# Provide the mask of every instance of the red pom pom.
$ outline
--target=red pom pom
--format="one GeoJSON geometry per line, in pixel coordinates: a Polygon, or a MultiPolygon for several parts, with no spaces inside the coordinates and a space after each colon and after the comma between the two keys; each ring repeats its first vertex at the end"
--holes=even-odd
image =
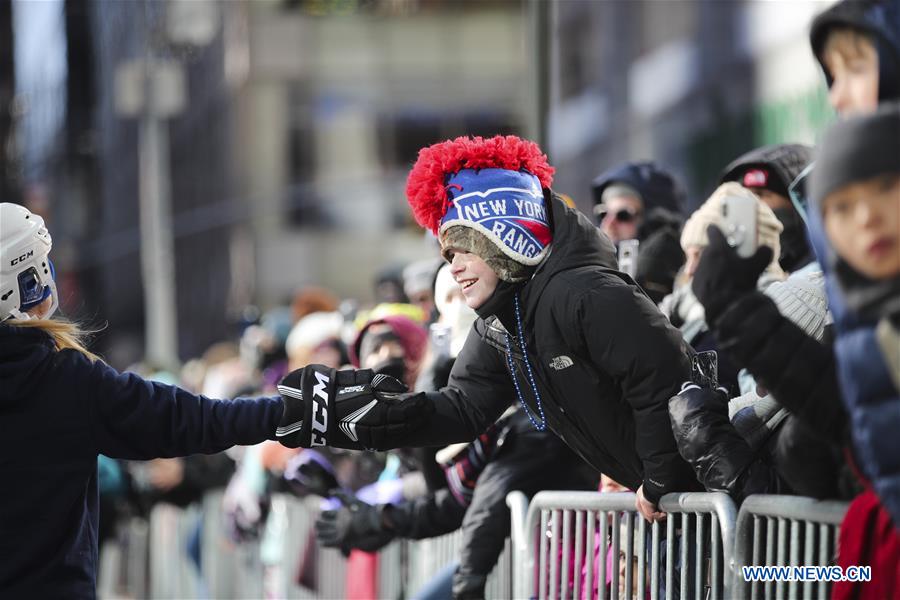
{"type": "Polygon", "coordinates": [[[496,136],[488,139],[480,137],[461,137],[435,144],[420,150],[417,160],[409,174],[406,187],[407,198],[417,222],[437,235],[440,221],[446,212],[448,200],[446,185],[447,177],[463,169],[501,168],[511,170],[524,170],[536,176],[543,188],[549,188],[552,182],[554,168],[549,165],[547,158],[535,143],[515,136],[496,136]]]}

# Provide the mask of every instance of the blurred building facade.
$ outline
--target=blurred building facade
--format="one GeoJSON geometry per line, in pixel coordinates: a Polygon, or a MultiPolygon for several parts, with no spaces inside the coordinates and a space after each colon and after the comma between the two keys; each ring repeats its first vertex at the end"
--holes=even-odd
{"type": "Polygon", "coordinates": [[[590,206],[590,181],[602,171],[624,161],[652,158],[677,172],[687,184],[690,206],[697,206],[712,190],[723,166],[743,152],[764,144],[788,142],[814,143],[816,133],[833,116],[826,100],[824,81],[809,49],[808,32],[811,19],[834,0],[798,2],[687,0],[647,1],[607,0],[600,2],[555,2],[550,17],[551,48],[549,132],[548,150],[557,168],[556,189],[572,195],[583,209],[590,206]]]}
{"type": "Polygon", "coordinates": [[[150,56],[181,65],[187,96],[182,109],[166,121],[180,355],[183,360],[233,332],[233,324],[245,305],[274,306],[304,284],[319,283],[344,296],[370,300],[373,274],[383,266],[432,254],[435,246],[411,225],[404,198],[405,176],[420,147],[461,134],[546,133],[545,148],[557,170],[555,186],[587,209],[591,179],[618,162],[652,157],[682,175],[694,206],[709,193],[722,166],[743,151],[769,142],[811,142],[829,117],[823,82],[808,49],[809,20],[832,2],[718,2],[710,0],[544,2],[540,0],[247,0],[228,2],[189,0],[54,0],[38,3],[17,0],[0,8],[0,104],[7,107],[0,128],[3,199],[18,199],[47,216],[53,230],[66,311],[94,323],[110,322],[99,344],[117,366],[140,357],[144,328],[139,207],[138,120],[117,110],[117,74],[125,63],[150,56]],[[543,24],[549,48],[543,98],[537,93],[545,70],[537,58],[543,24]],[[192,32],[206,30],[204,41],[192,41],[192,32]]]}
{"type": "Polygon", "coordinates": [[[334,289],[339,295],[370,300],[374,273],[387,264],[419,258],[436,249],[410,222],[404,194],[405,176],[420,146],[462,134],[521,133],[533,112],[525,9],[519,1],[454,2],[439,0],[245,0],[238,2],[203,2],[199,0],[53,0],[36,12],[31,2],[16,0],[12,12],[18,64],[53,57],[65,64],[53,71],[30,69],[31,77],[16,79],[14,104],[24,107],[14,122],[17,147],[10,159],[24,203],[49,217],[61,277],[70,279],[67,313],[94,323],[109,322],[109,329],[99,334],[99,347],[117,367],[141,358],[144,329],[139,190],[139,118],[120,111],[122,65],[148,58],[173,62],[183,69],[187,100],[179,112],[165,121],[174,247],[180,359],[197,355],[211,343],[230,336],[242,309],[250,303],[266,308],[286,301],[295,289],[311,282],[334,289]],[[186,40],[184,28],[212,32],[201,44],[186,40]]]}

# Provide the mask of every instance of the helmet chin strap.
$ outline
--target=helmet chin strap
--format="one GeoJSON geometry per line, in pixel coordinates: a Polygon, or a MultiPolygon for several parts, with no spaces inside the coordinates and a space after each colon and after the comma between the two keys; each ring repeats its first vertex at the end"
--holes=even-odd
{"type": "MultiPolygon", "coordinates": [[[[54,281],[52,277],[48,284],[50,291],[51,305],[43,316],[35,316],[26,311],[22,311],[18,308],[11,309],[8,315],[4,317],[0,322],[13,318],[20,320],[27,320],[50,319],[56,312],[59,307],[57,289],[54,281]]],[[[33,308],[40,307],[42,303],[33,308]]]]}

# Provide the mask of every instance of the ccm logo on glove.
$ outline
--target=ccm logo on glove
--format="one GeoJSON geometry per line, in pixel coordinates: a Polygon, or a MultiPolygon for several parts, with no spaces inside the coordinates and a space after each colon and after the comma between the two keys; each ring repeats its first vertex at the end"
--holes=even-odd
{"type": "Polygon", "coordinates": [[[328,413],[327,409],[328,397],[325,390],[330,380],[329,377],[317,371],[315,374],[317,382],[313,389],[313,399],[314,407],[312,429],[313,427],[312,440],[312,446],[324,446],[328,443],[326,439],[328,420],[328,413]]]}
{"type": "Polygon", "coordinates": [[[425,394],[406,394],[407,387],[392,377],[366,370],[349,370],[339,371],[320,365],[310,365],[289,374],[277,388],[284,401],[284,413],[275,433],[282,444],[291,447],[306,447],[329,446],[354,449],[382,449],[394,446],[393,439],[399,439],[422,424],[435,410],[425,394]]]}

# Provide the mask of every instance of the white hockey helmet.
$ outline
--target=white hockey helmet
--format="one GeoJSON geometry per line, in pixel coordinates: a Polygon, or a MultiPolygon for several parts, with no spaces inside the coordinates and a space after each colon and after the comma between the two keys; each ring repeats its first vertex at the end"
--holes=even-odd
{"type": "Polygon", "coordinates": [[[48,296],[52,297],[52,306],[43,318],[49,318],[59,306],[52,265],[49,259],[49,253],[52,247],[52,240],[42,218],[19,205],[11,203],[0,203],[0,322],[10,318],[27,319],[31,318],[25,311],[45,300],[48,296]]]}

